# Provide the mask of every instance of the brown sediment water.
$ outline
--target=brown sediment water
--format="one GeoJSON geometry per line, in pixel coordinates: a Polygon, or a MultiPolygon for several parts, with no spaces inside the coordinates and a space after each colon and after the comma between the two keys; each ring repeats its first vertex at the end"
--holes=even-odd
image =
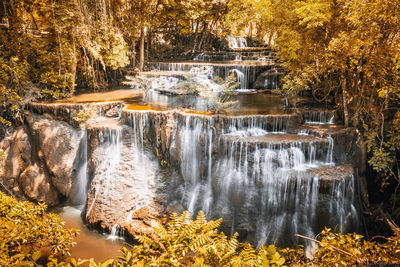
{"type": "MultiPolygon", "coordinates": [[[[180,109],[188,114],[209,115],[216,115],[215,107],[213,107],[213,100],[206,97],[187,95],[170,95],[153,92],[146,92],[144,95],[144,91],[139,89],[121,89],[104,92],[100,92],[80,94],[64,100],[55,102],[59,104],[102,103],[101,102],[123,101],[125,109],[130,110],[141,110],[164,111],[172,109],[180,109]]],[[[278,95],[266,92],[252,92],[248,93],[242,93],[229,97],[228,101],[234,101],[234,105],[217,113],[231,116],[242,115],[251,115],[284,114],[290,112],[284,109],[283,98],[278,95]]]]}
{"type": "Polygon", "coordinates": [[[78,237],[74,239],[77,244],[71,249],[71,257],[78,259],[88,259],[93,258],[97,262],[101,261],[102,262],[108,259],[115,259],[120,255],[119,250],[123,247],[129,245],[121,239],[114,239],[113,237],[90,230],[83,224],[81,217],[81,212],[79,209],[72,207],[62,207],[53,212],[58,214],[65,222],[65,227],[70,228],[79,229],[80,231],[78,237]]]}
{"type": "Polygon", "coordinates": [[[128,89],[121,89],[119,90],[115,90],[104,92],[99,92],[87,93],[76,95],[72,97],[55,102],[58,103],[91,103],[97,102],[120,101],[124,100],[129,101],[133,101],[138,98],[142,98],[142,90],[128,89]]]}
{"type": "Polygon", "coordinates": [[[148,105],[136,104],[126,104],[125,107],[128,110],[146,110],[161,111],[165,111],[169,109],[158,108],[155,106],[148,105]]]}
{"type": "Polygon", "coordinates": [[[215,111],[203,111],[189,110],[185,110],[185,113],[188,114],[198,115],[211,116],[215,115],[218,113],[215,111]]]}

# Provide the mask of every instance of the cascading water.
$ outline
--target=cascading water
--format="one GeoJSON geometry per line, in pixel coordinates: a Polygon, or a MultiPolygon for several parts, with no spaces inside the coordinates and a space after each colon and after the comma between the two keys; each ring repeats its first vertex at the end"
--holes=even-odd
{"type": "Polygon", "coordinates": [[[329,125],[334,124],[335,116],[334,111],[324,110],[320,111],[316,110],[317,111],[312,110],[310,111],[305,112],[307,116],[306,117],[305,123],[309,124],[324,125],[329,125]]]}
{"type": "MultiPolygon", "coordinates": [[[[176,118],[174,128],[177,132],[171,136],[171,146],[175,149],[179,148],[178,166],[181,178],[175,176],[169,186],[174,193],[169,196],[169,203],[179,203],[182,210],[189,210],[193,215],[202,209],[209,218],[224,218],[223,229],[231,233],[238,231],[241,237],[256,244],[274,243],[281,246],[289,246],[297,243],[311,246],[309,242],[296,238],[295,234],[314,236],[325,226],[336,227],[343,233],[353,228],[357,219],[357,212],[354,206],[354,180],[352,176],[343,175],[328,181],[318,175],[318,169],[333,168],[333,139],[287,133],[287,119],[280,117],[259,116],[227,117],[221,120],[217,118],[204,116],[180,115],[176,118]],[[321,213],[330,220],[321,222],[321,213]]],[[[141,112],[133,112],[135,118],[132,122],[134,130],[153,123],[141,112]]]]}
{"type": "MultiPolygon", "coordinates": [[[[88,202],[88,208],[86,212],[86,216],[91,216],[92,211],[97,201],[104,200],[114,201],[117,199],[111,198],[110,200],[109,191],[113,192],[116,188],[115,182],[117,182],[116,175],[117,168],[120,162],[121,151],[122,147],[121,138],[121,128],[109,129],[102,129],[99,133],[99,141],[101,145],[96,148],[97,157],[101,159],[99,166],[96,168],[92,184],[96,185],[90,189],[95,191],[93,193],[93,198],[89,204],[88,202]]],[[[100,216],[106,216],[106,211],[101,208],[95,213],[100,216]]],[[[122,200],[119,198],[118,202],[122,200]]]]}
{"type": "Polygon", "coordinates": [[[237,80],[240,84],[240,89],[244,89],[249,87],[246,83],[247,81],[245,77],[245,74],[239,70],[235,69],[234,69],[230,72],[234,73],[237,80]]]}
{"type": "MultiPolygon", "coordinates": [[[[292,111],[267,112],[243,113],[221,113],[229,115],[207,115],[193,114],[180,108],[190,108],[192,112],[210,110],[210,103],[199,97],[190,97],[183,94],[173,97],[150,89],[144,97],[145,104],[154,103],[177,109],[157,111],[158,106],[152,105],[153,110],[127,109],[122,112],[121,121],[125,124],[98,129],[98,144],[94,151],[89,151],[89,164],[81,169],[90,169],[91,177],[86,212],[89,221],[95,221],[112,232],[113,236],[118,235],[125,225],[135,223],[137,211],[157,203],[164,203],[164,212],[170,210],[180,212],[186,209],[194,215],[202,209],[209,219],[222,217],[224,221],[222,228],[227,233],[239,232],[241,238],[259,246],[272,243],[282,246],[301,244],[311,247],[308,241],[298,239],[295,234],[313,236],[326,226],[345,232],[357,228],[357,212],[354,195],[355,181],[352,168],[339,172],[343,162],[335,162],[338,154],[334,139],[330,134],[312,137],[310,127],[326,127],[330,126],[307,125],[306,130],[300,131],[296,128],[304,120],[309,124],[332,124],[335,120],[332,112],[303,113],[303,119],[300,113],[287,114],[292,111]],[[170,166],[164,169],[159,165],[170,166]]],[[[258,60],[261,56],[270,57],[265,50],[249,52],[245,49],[225,53],[198,54],[197,61],[210,59],[250,59],[254,62],[211,62],[154,63],[153,67],[161,71],[158,77],[156,71],[151,73],[153,89],[178,90],[195,84],[205,91],[217,95],[221,86],[214,79],[218,76],[226,79],[234,74],[240,84],[238,90],[248,89],[256,83],[257,76],[262,78],[260,88],[278,89],[280,70],[258,60]]],[[[235,38],[230,39],[235,48],[246,48],[245,39],[235,38]]],[[[271,97],[266,101],[261,94],[256,94],[260,100],[251,103],[279,102],[276,98],[271,97]]]]}
{"type": "MultiPolygon", "coordinates": [[[[159,71],[165,72],[169,72],[172,74],[183,74],[188,77],[184,80],[193,81],[202,86],[203,85],[215,84],[214,80],[217,76],[226,80],[233,72],[240,83],[239,89],[249,89],[251,84],[256,80],[258,73],[265,67],[262,65],[248,65],[226,64],[207,65],[188,62],[189,63],[154,63],[153,67],[159,71]]],[[[155,79],[156,80],[160,79],[160,82],[153,83],[154,88],[163,88],[164,90],[163,83],[167,79],[164,75],[159,78],[155,79]]]]}
{"type": "Polygon", "coordinates": [[[229,45],[229,48],[233,49],[246,48],[247,46],[247,41],[244,37],[238,36],[227,36],[227,40],[229,45]]]}
{"type": "Polygon", "coordinates": [[[81,130],[81,141],[79,145],[78,153],[77,157],[75,161],[78,166],[77,171],[77,177],[75,183],[71,187],[71,191],[69,197],[71,204],[76,205],[81,205],[85,204],[87,196],[87,187],[88,183],[87,170],[87,163],[88,159],[87,150],[87,134],[86,130],[81,130]]]}
{"type": "Polygon", "coordinates": [[[138,121],[128,126],[107,128],[99,130],[99,145],[92,154],[92,158],[96,159],[94,163],[98,162],[94,172],[90,187],[86,215],[89,221],[101,221],[111,232],[114,228],[114,235],[121,232],[120,227],[131,220],[130,215],[134,212],[144,207],[151,206],[155,201],[156,189],[162,182],[159,178],[159,165],[154,155],[148,152],[144,144],[144,130],[146,126],[146,116],[142,116],[144,113],[137,113],[136,117],[132,117],[132,121],[138,121]]]}

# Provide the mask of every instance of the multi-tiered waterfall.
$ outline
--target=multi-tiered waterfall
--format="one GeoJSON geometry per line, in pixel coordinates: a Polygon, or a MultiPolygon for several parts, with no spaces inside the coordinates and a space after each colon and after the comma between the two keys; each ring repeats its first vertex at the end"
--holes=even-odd
{"type": "Polygon", "coordinates": [[[344,162],[337,162],[334,141],[330,134],[321,135],[301,133],[299,123],[302,119],[299,114],[239,116],[234,117],[191,115],[168,111],[162,114],[152,111],[129,111],[124,119],[140,133],[147,133],[148,138],[154,142],[161,141],[156,150],[161,157],[179,170],[169,180],[167,199],[168,206],[178,206],[178,211],[189,210],[193,215],[202,209],[209,218],[224,218],[224,229],[230,233],[239,232],[243,238],[251,241],[256,244],[274,243],[282,245],[290,245],[297,242],[296,233],[314,237],[325,225],[343,232],[357,229],[359,225],[355,197],[355,183],[352,167],[344,162]],[[160,125],[160,120],[167,124],[160,125]]]}
{"type": "Polygon", "coordinates": [[[230,36],[228,39],[231,49],[227,51],[217,51],[201,53],[195,56],[193,60],[176,62],[151,62],[148,67],[154,71],[148,74],[154,76],[152,83],[152,89],[172,93],[179,81],[188,81],[199,85],[204,89],[214,91],[218,91],[218,84],[215,80],[216,76],[225,79],[233,75],[239,83],[238,89],[242,90],[259,89],[277,89],[279,86],[279,78],[282,74],[282,71],[276,67],[275,58],[275,52],[271,49],[263,47],[246,47],[246,38],[230,36]]]}
{"type": "MultiPolygon", "coordinates": [[[[72,182],[73,193],[64,193],[74,202],[85,204],[84,216],[89,224],[100,227],[114,234],[149,234],[148,220],[166,214],[187,210],[194,214],[203,209],[209,219],[222,217],[224,221],[222,228],[228,235],[238,231],[241,238],[257,245],[273,243],[283,246],[299,243],[309,245],[308,241],[297,239],[296,233],[313,237],[326,226],[340,232],[359,230],[357,193],[358,189],[357,175],[361,160],[356,131],[336,124],[337,115],[335,111],[323,109],[288,109],[281,97],[269,93],[253,91],[232,96],[238,101],[230,110],[210,111],[209,100],[196,96],[169,94],[150,89],[141,97],[126,99],[123,107],[118,103],[91,104],[98,108],[99,118],[89,122],[86,130],[77,130],[75,135],[80,137],[75,161],[80,162],[76,168],[76,181],[72,182]]],[[[226,52],[205,53],[198,56],[197,61],[180,63],[151,63],[162,72],[155,75],[155,87],[160,88],[190,75],[209,90],[213,85],[205,83],[217,75],[223,78],[234,72],[240,82],[239,90],[251,88],[261,74],[273,70],[275,66],[257,60],[273,52],[264,49],[237,49],[226,52]],[[226,62],[227,58],[243,59],[239,62],[226,62]],[[210,64],[204,60],[214,59],[210,64]]],[[[54,119],[62,120],[73,125],[73,115],[88,105],[79,104],[54,105],[36,104],[31,106],[31,113],[52,115],[54,119]]]]}

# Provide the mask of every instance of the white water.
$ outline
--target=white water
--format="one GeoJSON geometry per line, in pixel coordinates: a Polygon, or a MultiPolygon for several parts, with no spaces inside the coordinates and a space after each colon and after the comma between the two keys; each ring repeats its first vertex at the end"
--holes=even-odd
{"type": "Polygon", "coordinates": [[[69,196],[69,199],[72,205],[81,205],[85,204],[87,196],[87,187],[88,183],[87,170],[87,163],[88,159],[87,152],[87,134],[86,130],[82,130],[80,134],[81,134],[81,139],[76,160],[76,164],[78,165],[77,172],[76,181],[71,187],[71,192],[69,196]]]}
{"type": "Polygon", "coordinates": [[[334,111],[331,111],[328,110],[324,111],[308,111],[308,117],[305,121],[305,123],[309,124],[324,125],[330,125],[334,124],[335,116],[334,111]]]}
{"type": "Polygon", "coordinates": [[[331,206],[327,215],[333,228],[337,223],[344,233],[351,224],[345,217],[357,218],[357,213],[352,205],[354,192],[343,188],[351,188],[349,180],[343,179],[339,186],[334,186],[329,196],[319,199],[320,187],[318,175],[309,175],[308,170],[333,165],[332,159],[333,143],[331,139],[317,142],[305,141],[270,144],[264,142],[255,144],[245,138],[257,137],[284,132],[285,124],[278,119],[271,123],[260,117],[232,118],[221,127],[224,135],[217,137],[213,119],[194,116],[187,116],[179,127],[181,131],[179,138],[171,141],[180,143],[181,150],[180,159],[180,169],[184,182],[177,191],[181,192],[181,205],[195,215],[201,209],[211,218],[222,217],[232,231],[246,232],[248,239],[260,245],[266,242],[287,245],[297,242],[303,242],[293,236],[297,233],[313,237],[321,229],[317,227],[319,219],[316,212],[327,203],[331,206]],[[213,154],[216,146],[218,153],[213,154]],[[341,198],[338,204],[338,194],[341,198]]]}
{"type": "Polygon", "coordinates": [[[244,37],[238,36],[227,36],[227,40],[229,45],[229,48],[234,49],[242,48],[246,48],[247,46],[247,41],[244,37]]]}
{"type": "Polygon", "coordinates": [[[91,184],[89,192],[93,197],[92,201],[87,205],[87,209],[86,216],[97,221],[103,221],[111,230],[111,239],[121,235],[120,225],[131,220],[129,216],[141,208],[152,205],[157,197],[156,187],[163,183],[159,180],[159,164],[153,155],[148,153],[144,145],[144,132],[147,125],[146,114],[142,113],[137,113],[135,117],[132,117],[132,121],[138,121],[130,126],[126,126],[119,128],[106,128],[101,130],[99,137],[100,146],[96,148],[93,156],[99,164],[96,167],[91,184]]]}
{"type": "MultiPolygon", "coordinates": [[[[227,80],[231,74],[234,73],[240,85],[238,89],[249,89],[250,85],[256,80],[258,74],[263,68],[258,66],[240,65],[207,65],[192,63],[157,63],[152,66],[160,71],[164,71],[174,73],[179,73],[187,77],[184,79],[188,81],[193,81],[197,83],[201,86],[209,86],[201,88],[207,90],[218,90],[218,86],[214,80],[217,77],[227,80]]],[[[154,78],[155,82],[152,83],[153,88],[160,88],[165,89],[174,88],[177,83],[176,78],[172,79],[166,78],[165,76],[161,76],[161,78],[154,78]]]]}

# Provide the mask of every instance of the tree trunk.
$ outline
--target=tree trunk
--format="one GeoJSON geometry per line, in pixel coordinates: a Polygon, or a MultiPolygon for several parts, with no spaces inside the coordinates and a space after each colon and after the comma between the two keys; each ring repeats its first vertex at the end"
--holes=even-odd
{"type": "Polygon", "coordinates": [[[144,27],[141,27],[140,34],[140,46],[139,59],[139,63],[138,67],[140,71],[143,71],[144,66],[145,54],[145,31],[144,27]]]}
{"type": "Polygon", "coordinates": [[[342,74],[341,77],[341,82],[343,99],[343,103],[344,119],[344,123],[345,127],[348,127],[349,125],[349,120],[348,103],[348,96],[346,79],[345,74],[342,74]]]}
{"type": "Polygon", "coordinates": [[[70,89],[70,93],[73,94],[75,89],[76,76],[77,62],[76,47],[76,43],[75,36],[73,33],[72,38],[72,45],[73,51],[71,67],[72,80],[72,84],[70,89]]]}
{"type": "Polygon", "coordinates": [[[151,48],[151,43],[152,33],[150,29],[148,31],[147,39],[146,54],[146,60],[149,61],[149,52],[151,48]]]}
{"type": "Polygon", "coordinates": [[[192,54],[194,54],[196,51],[198,40],[198,31],[199,25],[198,27],[199,23],[197,21],[196,23],[194,33],[194,42],[192,50],[192,54]]]}
{"type": "Polygon", "coordinates": [[[206,33],[209,25],[207,22],[204,26],[204,27],[202,31],[200,41],[198,45],[197,49],[194,50],[196,51],[200,51],[203,44],[204,40],[206,36],[206,33]]]}
{"type": "Polygon", "coordinates": [[[132,38],[131,49],[131,60],[130,58],[131,63],[131,67],[134,68],[136,64],[136,39],[134,38],[132,38]]]}
{"type": "Polygon", "coordinates": [[[268,48],[271,48],[271,46],[274,34],[275,34],[275,31],[273,30],[271,30],[268,37],[268,44],[267,42],[268,48]]]}

